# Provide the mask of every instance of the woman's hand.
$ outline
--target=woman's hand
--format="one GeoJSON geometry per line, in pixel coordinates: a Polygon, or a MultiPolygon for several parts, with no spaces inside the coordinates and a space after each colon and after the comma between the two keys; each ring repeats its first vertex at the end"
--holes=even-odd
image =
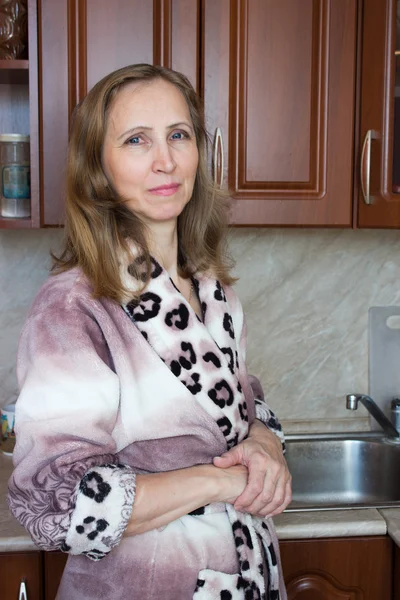
{"type": "Polygon", "coordinates": [[[214,465],[220,468],[227,469],[239,464],[248,467],[248,481],[244,490],[234,502],[234,508],[239,511],[263,517],[270,517],[282,512],[291,501],[291,476],[282,452],[282,446],[279,438],[260,421],[256,419],[250,428],[248,437],[236,446],[221,456],[214,458],[214,465]]]}
{"type": "Polygon", "coordinates": [[[248,479],[248,469],[244,466],[240,465],[237,465],[226,468],[223,467],[216,470],[219,480],[222,485],[221,489],[221,493],[219,493],[217,501],[228,502],[226,503],[234,504],[236,500],[244,491],[247,485],[248,479]]]}

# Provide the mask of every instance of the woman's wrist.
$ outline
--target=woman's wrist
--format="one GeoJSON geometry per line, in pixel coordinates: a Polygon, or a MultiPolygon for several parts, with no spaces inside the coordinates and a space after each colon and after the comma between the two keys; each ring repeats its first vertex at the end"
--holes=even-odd
{"type": "Polygon", "coordinates": [[[198,472],[199,476],[204,480],[200,483],[204,488],[205,494],[209,500],[205,503],[209,504],[223,501],[224,493],[225,495],[227,485],[225,480],[226,476],[221,472],[222,470],[212,464],[205,464],[194,467],[198,472]]]}
{"type": "Polygon", "coordinates": [[[282,450],[282,446],[281,441],[275,433],[267,426],[260,420],[256,418],[253,422],[249,429],[249,433],[248,437],[258,439],[263,442],[269,441],[273,443],[276,447],[282,450]]]}

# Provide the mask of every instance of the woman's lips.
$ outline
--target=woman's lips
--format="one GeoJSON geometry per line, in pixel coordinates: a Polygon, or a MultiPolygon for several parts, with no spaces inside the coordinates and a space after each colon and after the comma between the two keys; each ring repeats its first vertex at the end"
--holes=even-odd
{"type": "Polygon", "coordinates": [[[161,186],[154,188],[148,190],[152,194],[163,196],[168,196],[172,195],[177,191],[180,186],[180,184],[171,184],[169,185],[161,186]]]}

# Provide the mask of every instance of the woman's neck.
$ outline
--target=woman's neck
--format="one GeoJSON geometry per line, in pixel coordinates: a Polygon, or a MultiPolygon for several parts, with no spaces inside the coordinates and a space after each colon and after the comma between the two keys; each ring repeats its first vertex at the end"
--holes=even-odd
{"type": "Polygon", "coordinates": [[[150,252],[154,257],[169,274],[172,279],[176,279],[178,275],[178,246],[177,223],[175,220],[174,222],[162,223],[158,223],[149,227],[149,232],[148,241],[150,252]]]}

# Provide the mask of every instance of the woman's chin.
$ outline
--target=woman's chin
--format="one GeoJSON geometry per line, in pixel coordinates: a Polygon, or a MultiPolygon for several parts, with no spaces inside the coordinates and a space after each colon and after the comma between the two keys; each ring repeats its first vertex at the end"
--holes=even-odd
{"type": "Polygon", "coordinates": [[[154,202],[139,206],[137,202],[133,202],[127,201],[127,205],[130,210],[141,218],[145,223],[159,223],[172,221],[176,221],[176,220],[182,212],[188,201],[178,200],[173,201],[162,201],[155,203],[154,202]]]}
{"type": "Polygon", "coordinates": [[[176,220],[182,212],[186,204],[184,204],[177,206],[171,206],[157,207],[157,209],[149,211],[147,215],[144,215],[147,220],[155,222],[166,222],[176,220]]]}

